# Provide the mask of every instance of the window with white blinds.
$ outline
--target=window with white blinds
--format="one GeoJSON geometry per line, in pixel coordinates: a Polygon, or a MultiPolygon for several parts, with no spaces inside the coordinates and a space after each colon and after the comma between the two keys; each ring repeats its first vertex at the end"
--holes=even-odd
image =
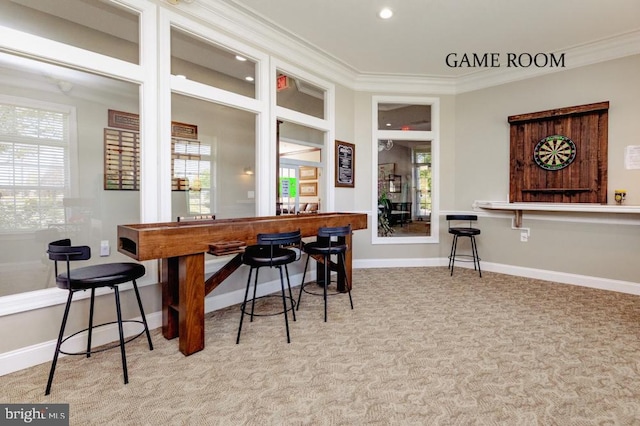
{"type": "Polygon", "coordinates": [[[173,190],[188,190],[188,211],[190,215],[194,215],[211,214],[211,204],[210,200],[211,192],[211,161],[212,149],[211,145],[195,140],[191,140],[179,138],[172,138],[172,176],[173,180],[172,187],[173,190]]]}
{"type": "Polygon", "coordinates": [[[69,180],[68,166],[69,148],[69,131],[70,109],[65,106],[50,106],[39,103],[30,105],[28,100],[0,97],[0,232],[11,232],[32,231],[45,228],[50,224],[64,222],[63,196],[68,192],[69,180]]]}

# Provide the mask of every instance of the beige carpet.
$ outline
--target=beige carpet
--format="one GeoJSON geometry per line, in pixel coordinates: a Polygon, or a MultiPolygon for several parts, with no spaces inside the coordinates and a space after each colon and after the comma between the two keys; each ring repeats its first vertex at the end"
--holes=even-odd
{"type": "Polygon", "coordinates": [[[213,313],[206,321],[206,349],[187,358],[177,351],[177,340],[166,341],[157,329],[153,334],[156,349],[150,353],[141,338],[128,345],[130,384],[122,385],[119,351],[107,351],[91,358],[67,357],[60,361],[50,397],[43,396],[49,364],[0,377],[1,402],[20,403],[69,402],[71,424],[166,425],[606,425],[640,424],[640,298],[628,295],[488,273],[481,279],[471,270],[457,269],[452,279],[445,268],[362,269],[354,271],[354,311],[350,310],[346,295],[332,296],[329,301],[329,323],[322,322],[322,298],[304,295],[297,322],[291,324],[292,344],[286,344],[282,316],[260,318],[245,325],[240,345],[235,344],[239,315],[237,306],[213,313]]]}

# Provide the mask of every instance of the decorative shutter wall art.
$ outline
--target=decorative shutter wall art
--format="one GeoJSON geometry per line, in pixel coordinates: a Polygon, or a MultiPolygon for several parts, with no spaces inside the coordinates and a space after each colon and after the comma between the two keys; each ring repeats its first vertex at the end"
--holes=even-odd
{"type": "MultiPolygon", "coordinates": [[[[104,190],[140,190],[140,159],[139,118],[137,114],[113,110],[108,110],[108,128],[104,128],[104,190]]],[[[174,159],[185,157],[173,151],[178,138],[191,139],[197,139],[197,126],[178,122],[172,122],[172,176],[173,176],[174,159]]],[[[186,179],[172,177],[172,191],[186,191],[189,187],[186,179]]],[[[200,142],[196,140],[192,141],[183,140],[182,144],[188,143],[199,146],[200,142]]],[[[189,160],[194,160],[196,155],[189,155],[189,160]]]]}

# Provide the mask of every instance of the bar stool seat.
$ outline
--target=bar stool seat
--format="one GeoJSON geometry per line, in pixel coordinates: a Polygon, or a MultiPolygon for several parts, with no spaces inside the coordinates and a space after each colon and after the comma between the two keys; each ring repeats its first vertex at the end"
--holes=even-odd
{"type": "Polygon", "coordinates": [[[285,265],[296,261],[297,253],[292,250],[279,247],[274,247],[272,252],[269,246],[250,246],[245,249],[242,262],[254,268],[269,266],[285,265]]]}
{"type": "Polygon", "coordinates": [[[151,338],[136,281],[147,273],[144,265],[132,262],[101,264],[72,269],[70,267],[71,261],[88,260],[91,256],[90,246],[71,246],[70,238],[51,242],[47,250],[50,260],[54,261],[56,281],[58,287],[69,292],[60,330],[46,388],[45,395],[50,393],[59,354],[72,355],[84,355],[88,358],[94,353],[120,347],[124,380],[124,384],[128,384],[128,373],[126,359],[125,344],[146,333],[149,349],[153,350],[151,338]],[[76,292],[91,290],[89,320],[88,327],[65,337],[64,334],[73,296],[76,292]],[[117,320],[96,325],[93,324],[93,319],[95,296],[95,289],[109,286],[114,290],[117,320]],[[118,284],[132,282],[142,320],[122,320],[119,289],[118,284]],[[93,329],[111,324],[118,324],[119,340],[115,343],[97,348],[92,348],[91,343],[93,329]],[[62,349],[62,345],[69,339],[85,331],[88,335],[86,350],[81,352],[69,352],[62,349]],[[124,340],[123,323],[140,323],[143,327],[141,332],[124,340]],[[66,272],[58,273],[58,261],[66,263],[66,272]]]}

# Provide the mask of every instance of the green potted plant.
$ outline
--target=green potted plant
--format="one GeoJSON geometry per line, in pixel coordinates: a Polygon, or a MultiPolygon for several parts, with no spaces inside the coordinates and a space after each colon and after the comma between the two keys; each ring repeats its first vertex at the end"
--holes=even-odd
{"type": "Polygon", "coordinates": [[[390,203],[386,189],[383,181],[379,181],[378,184],[378,236],[388,236],[394,232],[389,223],[390,203]]]}

